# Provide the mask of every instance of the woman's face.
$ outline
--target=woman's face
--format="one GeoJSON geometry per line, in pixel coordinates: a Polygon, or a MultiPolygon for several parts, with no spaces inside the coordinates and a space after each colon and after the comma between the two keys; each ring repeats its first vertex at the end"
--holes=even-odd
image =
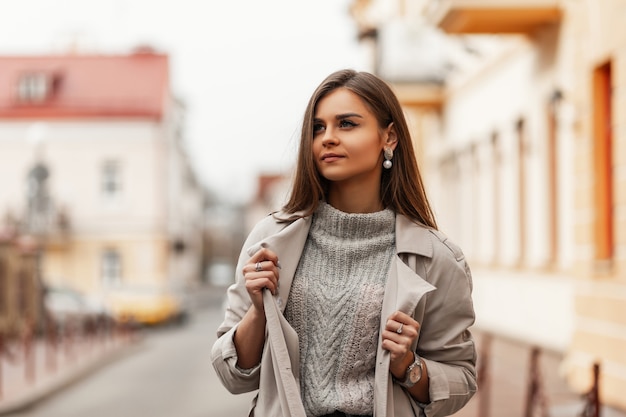
{"type": "Polygon", "coordinates": [[[334,183],[351,183],[379,188],[382,166],[381,156],[390,128],[384,130],[380,129],[376,118],[359,96],[344,88],[340,88],[331,92],[320,100],[317,105],[314,117],[313,140],[312,150],[316,165],[321,175],[328,180],[334,183]]]}

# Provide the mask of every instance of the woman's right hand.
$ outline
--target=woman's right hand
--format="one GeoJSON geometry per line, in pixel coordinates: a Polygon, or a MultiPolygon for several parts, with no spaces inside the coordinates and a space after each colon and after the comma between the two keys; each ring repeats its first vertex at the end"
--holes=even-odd
{"type": "Polygon", "coordinates": [[[279,273],[280,265],[277,255],[272,251],[266,248],[262,248],[254,254],[244,266],[242,271],[244,276],[246,289],[256,309],[261,312],[264,311],[263,302],[263,290],[266,288],[270,290],[272,294],[276,294],[278,287],[279,273]]]}

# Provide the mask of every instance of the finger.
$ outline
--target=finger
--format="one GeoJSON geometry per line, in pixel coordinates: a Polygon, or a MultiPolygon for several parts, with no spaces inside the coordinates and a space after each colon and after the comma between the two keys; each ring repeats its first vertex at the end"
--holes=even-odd
{"type": "Polygon", "coordinates": [[[404,345],[409,346],[412,341],[412,337],[408,334],[398,334],[395,331],[385,330],[382,336],[383,340],[388,340],[398,345],[404,345]]]}
{"type": "Polygon", "coordinates": [[[390,315],[390,317],[387,321],[385,326],[385,330],[399,334],[399,335],[403,333],[405,329],[406,323],[402,321],[399,321],[397,317],[393,320],[390,315]]]}
{"type": "Polygon", "coordinates": [[[253,273],[258,272],[262,272],[263,268],[262,261],[253,262],[251,259],[250,262],[245,265],[243,269],[244,273],[252,274],[253,273]]]}
{"type": "Polygon", "coordinates": [[[242,272],[247,279],[254,278],[260,276],[266,276],[268,272],[274,275],[278,278],[279,274],[279,267],[275,265],[272,261],[260,261],[254,262],[250,262],[244,265],[242,272]]]}
{"type": "Polygon", "coordinates": [[[390,320],[396,321],[402,323],[410,323],[415,320],[409,315],[399,310],[397,310],[391,314],[388,318],[390,320]]]}
{"type": "Polygon", "coordinates": [[[261,260],[254,263],[250,263],[245,266],[249,272],[259,272],[268,271],[278,273],[278,270],[280,267],[270,260],[261,260]]]}
{"type": "Polygon", "coordinates": [[[397,330],[400,324],[404,324],[403,329],[404,331],[404,326],[411,326],[418,330],[420,326],[419,322],[418,322],[411,316],[401,311],[396,311],[390,315],[387,322],[387,327],[391,330],[397,330]],[[395,326],[392,324],[389,323],[396,323],[395,326]]]}
{"type": "Polygon", "coordinates": [[[267,277],[272,278],[272,275],[277,281],[279,277],[279,270],[277,266],[271,261],[259,261],[253,264],[248,264],[243,268],[247,271],[243,273],[247,279],[253,279],[263,277],[267,277]]]}
{"type": "Polygon", "coordinates": [[[382,342],[382,348],[390,353],[392,362],[405,357],[411,349],[409,344],[402,343],[398,343],[390,339],[384,339],[382,342]]]}
{"type": "Polygon", "coordinates": [[[255,264],[260,261],[271,261],[275,265],[280,268],[280,265],[277,254],[271,250],[264,247],[260,249],[254,254],[253,254],[249,261],[249,263],[255,264]]]}
{"type": "Polygon", "coordinates": [[[269,289],[272,294],[275,294],[277,289],[277,281],[267,277],[259,277],[261,278],[249,279],[246,282],[246,287],[249,292],[260,293],[265,288],[269,289]]]}
{"type": "Polygon", "coordinates": [[[247,264],[244,268],[244,275],[248,291],[255,291],[259,292],[264,288],[268,288],[272,294],[276,294],[277,289],[279,285],[278,281],[279,277],[279,272],[277,267],[270,261],[259,261],[254,264],[247,264]]]}
{"type": "Polygon", "coordinates": [[[267,281],[271,282],[273,286],[278,286],[278,282],[279,276],[277,270],[273,269],[274,270],[263,270],[258,272],[256,271],[246,272],[244,275],[246,281],[267,281]]]}
{"type": "Polygon", "coordinates": [[[409,348],[414,341],[418,335],[418,329],[411,324],[399,323],[395,321],[389,321],[386,325],[382,335],[383,340],[388,340],[395,344],[404,346],[405,348],[409,348]],[[401,333],[398,333],[398,330],[401,330],[401,333]]]}

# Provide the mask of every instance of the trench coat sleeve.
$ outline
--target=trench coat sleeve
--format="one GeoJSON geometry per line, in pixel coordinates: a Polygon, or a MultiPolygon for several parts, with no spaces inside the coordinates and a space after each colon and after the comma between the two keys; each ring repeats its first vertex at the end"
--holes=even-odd
{"type": "Polygon", "coordinates": [[[435,286],[437,290],[427,293],[424,314],[422,319],[417,351],[424,360],[428,369],[431,403],[422,405],[425,415],[429,417],[450,415],[462,408],[476,392],[476,351],[474,341],[469,329],[476,320],[471,296],[472,288],[472,279],[470,269],[460,248],[448,240],[439,232],[433,231],[435,248],[432,259],[425,265],[427,280],[435,286]]]}
{"type": "Polygon", "coordinates": [[[251,369],[243,370],[235,366],[238,359],[233,339],[234,334],[239,323],[250,307],[251,301],[245,287],[245,279],[242,272],[243,267],[250,257],[247,251],[249,247],[277,229],[281,228],[272,217],[268,216],[259,222],[252,230],[244,243],[237,263],[235,283],[228,288],[224,321],[220,325],[217,330],[217,338],[211,350],[211,360],[214,368],[222,383],[228,391],[234,394],[249,392],[258,389],[260,377],[260,364],[251,369]]]}

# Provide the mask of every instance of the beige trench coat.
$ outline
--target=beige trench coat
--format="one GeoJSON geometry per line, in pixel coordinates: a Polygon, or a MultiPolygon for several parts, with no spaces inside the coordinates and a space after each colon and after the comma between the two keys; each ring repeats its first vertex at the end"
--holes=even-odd
{"type": "MultiPolygon", "coordinates": [[[[416,224],[399,213],[396,217],[396,247],[397,255],[392,263],[386,285],[381,314],[381,332],[389,315],[398,309],[411,315],[421,324],[420,334],[414,350],[423,358],[428,370],[431,403],[419,404],[401,387],[393,382],[389,370],[390,353],[382,349],[379,337],[375,376],[374,417],[433,416],[451,415],[465,405],[476,391],[476,352],[473,339],[468,329],[474,322],[474,311],[471,297],[472,285],[471,273],[461,250],[441,233],[416,224]]],[[[278,214],[267,217],[257,224],[246,240],[237,267],[236,283],[228,289],[225,317],[217,332],[218,338],[212,349],[212,363],[224,386],[233,394],[259,390],[250,414],[259,417],[270,417],[281,415],[276,401],[280,384],[276,383],[273,371],[262,371],[273,369],[273,358],[270,345],[266,342],[261,364],[250,370],[242,370],[235,366],[237,359],[233,336],[239,322],[249,308],[251,302],[245,288],[242,268],[252,254],[264,246],[276,252],[281,263],[279,290],[274,297],[280,310],[284,312],[292,281],[311,225],[311,217],[301,218],[294,221],[283,221],[278,214]]],[[[283,328],[293,372],[297,381],[299,377],[299,360],[298,337],[294,330],[284,321],[283,328]]]]}

